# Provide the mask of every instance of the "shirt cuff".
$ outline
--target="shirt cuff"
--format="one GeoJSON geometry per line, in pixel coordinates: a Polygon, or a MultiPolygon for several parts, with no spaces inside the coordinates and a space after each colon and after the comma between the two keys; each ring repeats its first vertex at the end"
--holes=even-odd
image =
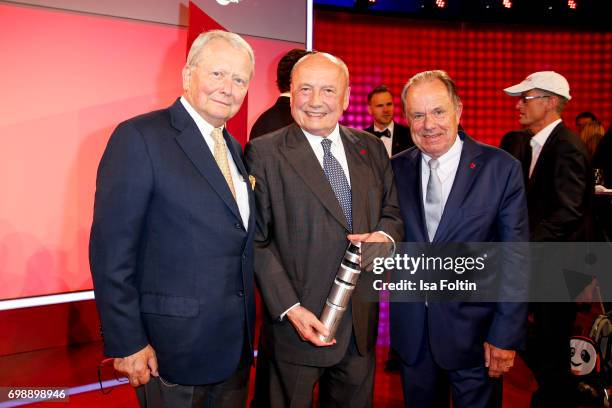
{"type": "Polygon", "coordinates": [[[279,320],[279,321],[283,321],[284,318],[287,313],[296,307],[302,305],[298,302],[290,307],[280,315],[279,320]]]}
{"type": "Polygon", "coordinates": [[[391,240],[391,241],[393,245],[393,250],[391,255],[389,256],[394,256],[396,251],[396,243],[394,239],[390,235],[385,232],[381,230],[380,231],[376,231],[374,232],[380,233],[384,235],[391,240]]]}

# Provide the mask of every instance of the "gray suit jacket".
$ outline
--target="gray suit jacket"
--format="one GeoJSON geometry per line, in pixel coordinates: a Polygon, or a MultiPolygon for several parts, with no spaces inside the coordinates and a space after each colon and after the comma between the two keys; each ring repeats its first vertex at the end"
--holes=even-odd
{"type": "MultiPolygon", "coordinates": [[[[288,319],[279,322],[279,316],[291,306],[298,302],[316,315],[320,315],[347,245],[346,235],[350,233],[345,217],[319,162],[300,128],[294,124],[251,141],[246,147],[245,155],[250,174],[256,178],[255,196],[258,205],[255,258],[255,272],[267,311],[264,318],[261,347],[277,359],[297,364],[320,366],[331,366],[340,361],[345,354],[353,327],[359,352],[363,354],[375,346],[378,318],[378,304],[360,300],[358,293],[365,289],[358,284],[352,299],[352,309],[347,310],[336,335],[337,345],[321,348],[302,341],[288,319]]],[[[340,126],[340,131],[348,163],[352,193],[352,209],[354,233],[362,233],[381,230],[389,234],[397,241],[401,240],[403,227],[391,168],[384,146],[380,140],[366,132],[340,126]]]]}

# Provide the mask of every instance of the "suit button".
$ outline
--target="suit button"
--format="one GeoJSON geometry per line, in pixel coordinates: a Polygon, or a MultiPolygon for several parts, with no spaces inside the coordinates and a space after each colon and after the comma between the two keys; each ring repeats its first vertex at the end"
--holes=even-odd
{"type": "Polygon", "coordinates": [[[236,229],[241,229],[241,227],[240,223],[235,223],[234,225],[236,229]]]}
{"type": "Polygon", "coordinates": [[[243,290],[239,290],[237,293],[237,296],[242,297],[244,297],[244,292],[243,290]]]}

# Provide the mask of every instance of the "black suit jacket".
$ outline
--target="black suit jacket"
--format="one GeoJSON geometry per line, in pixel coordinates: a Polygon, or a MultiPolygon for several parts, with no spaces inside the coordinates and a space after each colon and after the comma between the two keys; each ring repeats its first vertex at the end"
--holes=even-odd
{"type": "MultiPolygon", "coordinates": [[[[378,304],[360,300],[359,293],[365,289],[359,282],[352,297],[352,309],[345,312],[336,336],[337,344],[330,347],[317,347],[301,340],[289,320],[278,321],[280,315],[297,302],[317,316],[321,313],[348,243],[346,235],[350,233],[345,216],[317,158],[301,129],[294,124],[252,141],[246,146],[245,155],[250,173],[256,178],[255,196],[258,205],[255,259],[255,274],[266,308],[262,333],[262,347],[276,359],[302,365],[325,367],[338,363],[345,355],[353,328],[358,350],[362,354],[375,348],[378,318],[378,304]]],[[[353,229],[356,234],[383,230],[399,242],[402,237],[402,227],[392,171],[384,145],[375,137],[362,131],[341,126],[340,131],[346,154],[351,181],[353,229]]]]}
{"type": "MultiPolygon", "coordinates": [[[[161,375],[171,382],[183,384],[210,384],[229,378],[238,367],[245,340],[251,345],[254,324],[253,239],[255,229],[253,192],[248,185],[251,216],[246,229],[236,203],[221,172],[195,123],[178,99],[171,107],[134,118],[120,124],[111,136],[99,166],[90,247],[90,260],[97,306],[101,318],[106,356],[118,357],[131,355],[150,343],[155,350],[161,375]]],[[[239,143],[225,131],[224,137],[239,170],[248,181],[239,143]]]]}
{"type": "MultiPolygon", "coordinates": [[[[392,140],[392,156],[397,154],[413,146],[414,146],[411,136],[409,127],[400,124],[394,121],[394,128],[392,140]]],[[[364,130],[370,133],[374,134],[374,126],[372,125],[364,130]]]]}
{"type": "Polygon", "coordinates": [[[532,136],[530,132],[526,130],[515,130],[507,133],[502,137],[500,144],[500,148],[506,151],[519,160],[521,163],[524,179],[525,186],[527,186],[529,177],[529,169],[531,161],[532,151],[530,143],[531,137],[532,136]]]}
{"type": "Polygon", "coordinates": [[[553,130],[543,147],[527,185],[527,194],[529,214],[530,240],[536,242],[559,242],[584,241],[592,238],[591,223],[592,199],[594,192],[593,172],[586,147],[582,141],[561,122],[553,130]]]}
{"type": "Polygon", "coordinates": [[[279,96],[275,104],[261,114],[252,127],[249,138],[251,140],[259,136],[272,132],[288,125],[294,122],[291,115],[290,102],[290,97],[286,96],[279,96]]]}
{"type": "Polygon", "coordinates": [[[598,168],[603,170],[604,184],[607,188],[612,188],[612,125],[610,127],[598,145],[593,156],[593,167],[598,168]]]}

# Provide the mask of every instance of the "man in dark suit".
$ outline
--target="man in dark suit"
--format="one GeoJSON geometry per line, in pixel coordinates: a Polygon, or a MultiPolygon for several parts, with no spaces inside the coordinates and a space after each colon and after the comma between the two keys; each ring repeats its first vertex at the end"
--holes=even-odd
{"type": "Polygon", "coordinates": [[[251,140],[259,136],[269,133],[286,126],[294,122],[291,115],[290,104],[290,94],[291,72],[293,67],[297,61],[310,52],[302,49],[292,49],[282,57],[277,66],[277,79],[276,81],[280,94],[275,104],[260,115],[252,127],[249,138],[251,140]]]}
{"type": "Polygon", "coordinates": [[[126,375],[139,396],[141,405],[179,407],[241,407],[246,403],[254,321],[253,269],[254,197],[242,159],[241,145],[224,129],[225,122],[236,114],[243,101],[253,74],[254,59],[251,47],[238,35],[221,31],[212,31],[202,34],[194,41],[182,72],[184,95],[168,108],[136,117],[120,124],[111,137],[99,167],[90,248],[90,260],[106,355],[114,358],[114,369],[126,375]]]}
{"type": "MultiPolygon", "coordinates": [[[[519,97],[516,107],[520,114],[519,121],[532,135],[524,160],[529,162],[528,171],[527,195],[529,212],[530,242],[559,242],[588,241],[590,237],[591,200],[594,190],[592,170],[585,144],[563,124],[560,116],[567,102],[571,99],[569,85],[564,76],[552,71],[544,71],[531,74],[520,83],[503,90],[509,95],[519,97]]],[[[569,338],[572,332],[576,312],[574,303],[552,303],[542,302],[530,304],[534,322],[533,331],[528,340],[525,358],[538,382],[539,388],[532,396],[531,407],[573,407],[572,396],[569,338]]],[[[555,276],[540,276],[534,271],[534,287],[538,287],[555,276]]]]}
{"type": "Polygon", "coordinates": [[[394,109],[393,96],[388,88],[384,85],[379,85],[367,94],[368,112],[373,117],[373,124],[364,130],[381,138],[390,157],[415,145],[414,144],[411,137],[409,128],[393,121],[394,109]]]}
{"type": "Polygon", "coordinates": [[[250,142],[245,154],[249,170],[256,180],[255,194],[258,207],[255,258],[255,271],[266,309],[259,352],[266,355],[266,373],[269,377],[267,390],[257,389],[254,405],[265,407],[311,407],[314,384],[319,383],[319,401],[322,406],[344,406],[363,407],[371,405],[378,315],[378,305],[359,298],[365,288],[358,282],[350,305],[344,314],[334,340],[324,343],[319,335],[328,335],[328,329],[318,320],[349,241],[384,242],[401,240],[402,228],[392,172],[383,144],[371,134],[337,125],[349,101],[348,70],[341,60],[324,52],[304,56],[293,68],[291,87],[291,110],[296,123],[250,142]]]}
{"type": "MultiPolygon", "coordinates": [[[[402,93],[402,101],[416,147],[401,153],[392,159],[405,231],[405,240],[409,242],[455,243],[462,242],[522,242],[528,239],[526,203],[520,163],[501,150],[476,142],[458,129],[462,106],[453,81],[444,71],[426,71],[416,75],[408,81],[402,93]]],[[[490,377],[498,377],[508,371],[514,364],[515,350],[521,347],[524,340],[527,308],[525,303],[407,302],[392,302],[390,310],[391,343],[402,359],[401,373],[406,407],[448,407],[450,390],[454,408],[473,408],[495,406],[495,381],[490,377]]],[[[527,297],[527,274],[520,268],[503,267],[498,273],[502,284],[520,299],[527,297]]]]}

